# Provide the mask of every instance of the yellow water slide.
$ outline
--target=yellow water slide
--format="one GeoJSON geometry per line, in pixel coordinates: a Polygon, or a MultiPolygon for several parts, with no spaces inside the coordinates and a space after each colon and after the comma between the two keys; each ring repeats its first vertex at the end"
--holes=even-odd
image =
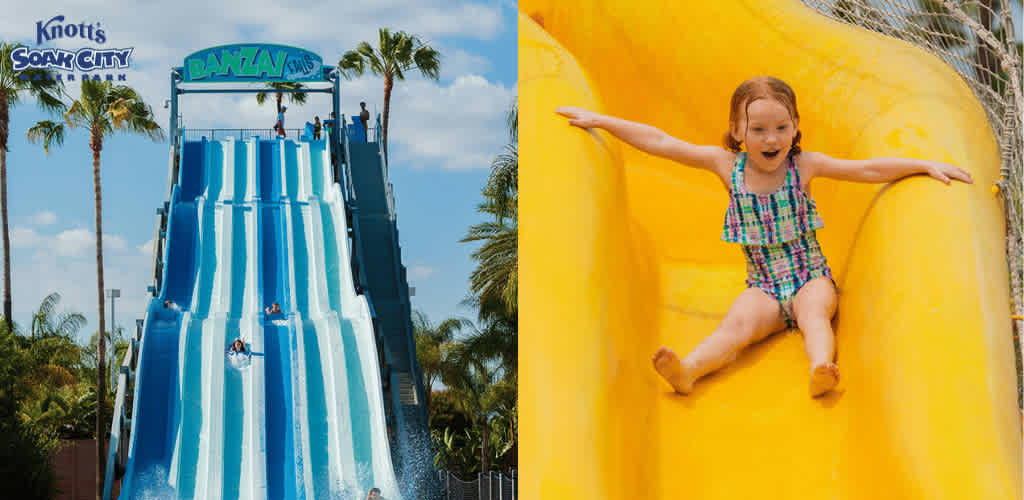
{"type": "Polygon", "coordinates": [[[794,0],[649,1],[592,0],[588,2],[520,0],[520,306],[521,497],[533,499],[1021,499],[1021,429],[1017,413],[1003,214],[990,189],[998,174],[997,145],[980,105],[956,73],[935,57],[901,42],[826,19],[794,0]],[[970,170],[976,183],[947,185],[917,176],[883,186],[815,179],[810,189],[826,222],[818,237],[842,290],[836,328],[841,381],[836,391],[820,400],[807,397],[808,365],[798,332],[781,333],[741,353],[728,368],[700,382],[691,396],[677,396],[654,372],[649,358],[663,344],[685,354],[713,330],[744,285],[745,271],[741,249],[718,240],[728,195],[714,175],[638,153],[605,133],[572,128],[553,111],[559,105],[575,105],[650,124],[697,144],[718,144],[726,129],[730,94],[744,79],[761,74],[777,75],[796,89],[805,149],[845,158],[904,156],[951,162],[970,170]]]}

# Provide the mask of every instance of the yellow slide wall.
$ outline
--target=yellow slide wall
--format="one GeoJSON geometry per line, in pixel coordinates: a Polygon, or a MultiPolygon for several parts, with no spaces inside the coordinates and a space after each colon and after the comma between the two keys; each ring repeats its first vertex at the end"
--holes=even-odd
{"type": "Polygon", "coordinates": [[[587,1],[520,0],[520,313],[521,497],[531,499],[1021,499],[1021,431],[1017,412],[1003,220],[999,201],[989,192],[1000,166],[995,140],[979,104],[955,72],[933,57],[904,43],[826,19],[794,0],[651,1],[587,1]],[[691,396],[676,396],[651,367],[651,354],[663,344],[684,355],[715,327],[744,286],[745,268],[739,247],[719,240],[728,195],[715,176],[637,152],[605,133],[577,129],[553,112],[558,105],[575,105],[655,126],[697,144],[719,144],[726,129],[730,94],[745,78],[768,73],[787,81],[796,91],[804,149],[844,158],[903,156],[950,162],[970,170],[976,183],[947,186],[922,175],[882,186],[816,179],[810,189],[826,222],[818,237],[842,290],[836,327],[841,383],[831,395],[816,400],[807,396],[808,364],[798,332],[780,333],[745,351],[726,369],[700,382],[691,396]]]}

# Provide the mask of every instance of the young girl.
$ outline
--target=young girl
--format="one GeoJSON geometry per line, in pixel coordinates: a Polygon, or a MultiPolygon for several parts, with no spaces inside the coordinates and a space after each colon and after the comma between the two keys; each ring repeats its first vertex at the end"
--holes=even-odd
{"type": "Polygon", "coordinates": [[[248,352],[245,346],[244,341],[240,338],[236,338],[232,344],[229,350],[230,353],[240,353],[244,354],[248,352]]]}
{"type": "Polygon", "coordinates": [[[227,353],[228,360],[234,368],[239,369],[248,366],[250,360],[251,354],[246,348],[244,339],[236,338],[231,345],[227,353]]]}
{"type": "Polygon", "coordinates": [[[824,395],[838,384],[839,370],[835,363],[834,337],[830,322],[836,312],[838,291],[831,272],[814,233],[824,225],[808,192],[808,183],[817,176],[863,183],[885,183],[921,172],[947,184],[953,179],[972,184],[971,174],[956,166],[932,161],[897,158],[877,158],[866,160],[843,160],[800,149],[799,116],[794,92],[785,82],[771,76],[751,78],[736,89],[731,100],[728,131],[724,137],[725,149],[715,146],[699,146],[677,139],[654,127],[571,107],[560,107],[555,112],[570,119],[568,124],[583,128],[601,128],[641,151],[715,173],[730,193],[721,239],[740,244],[747,261],[747,289],[735,300],[719,327],[681,361],[674,351],[663,346],[651,357],[656,370],[679,393],[688,394],[697,380],[725,365],[739,350],[774,333],[795,327],[802,331],[810,367],[810,396],[824,395]]]}

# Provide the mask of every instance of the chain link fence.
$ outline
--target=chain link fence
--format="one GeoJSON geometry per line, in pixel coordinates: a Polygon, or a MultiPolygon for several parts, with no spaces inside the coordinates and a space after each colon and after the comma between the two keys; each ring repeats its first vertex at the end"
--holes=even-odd
{"type": "Polygon", "coordinates": [[[460,480],[452,471],[438,471],[438,477],[443,487],[445,500],[516,500],[518,496],[518,471],[512,471],[508,474],[495,472],[478,473],[476,479],[469,481],[460,480]]]}

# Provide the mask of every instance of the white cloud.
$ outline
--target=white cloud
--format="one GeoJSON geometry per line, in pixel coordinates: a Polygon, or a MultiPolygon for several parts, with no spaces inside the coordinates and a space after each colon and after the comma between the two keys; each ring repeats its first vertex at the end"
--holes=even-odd
{"type": "Polygon", "coordinates": [[[14,226],[10,231],[11,248],[26,248],[35,246],[42,240],[41,236],[33,229],[19,226],[14,226]]]}
{"type": "Polygon", "coordinates": [[[95,238],[94,233],[88,230],[79,228],[80,229],[66,230],[56,235],[53,248],[58,255],[69,256],[75,256],[83,253],[85,249],[95,246],[95,238]]]}
{"type": "Polygon", "coordinates": [[[504,119],[515,98],[515,88],[507,88],[500,84],[492,83],[477,74],[457,77],[447,88],[425,81],[406,82],[396,90],[392,105],[396,111],[392,117],[389,133],[391,144],[403,146],[407,151],[391,150],[395,156],[393,164],[420,164],[425,160],[439,161],[445,169],[488,168],[493,157],[502,151],[508,139],[504,119]]]}
{"type": "Polygon", "coordinates": [[[155,242],[155,238],[152,238],[142,245],[137,247],[139,251],[142,255],[152,256],[152,254],[155,242]]]}
{"type": "Polygon", "coordinates": [[[485,57],[473,54],[457,48],[442,47],[437,49],[442,53],[441,70],[441,76],[454,75],[479,74],[486,73],[493,66],[490,60],[485,57]]]}
{"type": "Polygon", "coordinates": [[[420,280],[425,279],[433,275],[437,274],[437,270],[431,267],[418,265],[419,266],[413,266],[408,269],[407,276],[409,280],[420,280]]]}
{"type": "MultiPolygon", "coordinates": [[[[89,323],[80,333],[84,339],[98,328],[96,285],[95,238],[92,230],[79,228],[62,231],[54,235],[44,235],[27,228],[15,227],[12,231],[12,260],[15,318],[24,323],[45,296],[55,291],[62,295],[62,307],[85,315],[89,323]]],[[[152,241],[139,245],[127,245],[122,237],[115,234],[104,234],[104,288],[119,288],[123,292],[117,303],[118,325],[128,330],[135,327],[133,319],[140,316],[146,304],[146,286],[150,284],[152,268],[151,253],[152,241]]],[[[108,301],[107,319],[110,313],[108,301]]]]}
{"type": "MultiPolygon", "coordinates": [[[[14,310],[16,319],[23,328],[28,326],[25,322],[44,297],[57,291],[62,297],[61,305],[63,309],[84,314],[88,322],[78,336],[81,342],[98,329],[98,319],[95,258],[70,258],[58,253],[56,248],[42,248],[18,251],[11,257],[17,264],[13,269],[12,284],[15,290],[14,310]]],[[[140,318],[146,304],[146,287],[151,270],[151,262],[145,256],[128,254],[104,260],[104,288],[120,288],[122,293],[116,304],[117,324],[129,333],[134,327],[134,318],[140,318]]],[[[106,299],[106,319],[109,327],[110,314],[109,299],[106,299]]]]}
{"type": "Polygon", "coordinates": [[[113,235],[104,234],[103,238],[105,251],[110,250],[123,250],[126,246],[124,239],[119,236],[113,235]]]}
{"type": "Polygon", "coordinates": [[[36,214],[29,219],[32,224],[39,225],[50,225],[55,223],[57,219],[55,213],[51,211],[43,211],[36,214]]]}
{"type": "MultiPolygon", "coordinates": [[[[73,257],[78,257],[85,256],[87,250],[95,252],[95,235],[94,231],[82,228],[77,228],[70,230],[66,230],[59,233],[53,238],[52,247],[58,255],[73,257]]],[[[104,250],[120,250],[125,248],[125,243],[123,238],[115,235],[104,234],[103,238],[104,242],[104,250]]]]}
{"type": "MultiPolygon", "coordinates": [[[[427,164],[438,164],[445,169],[489,168],[492,158],[502,151],[508,140],[505,122],[507,113],[516,96],[516,88],[492,82],[478,75],[468,74],[455,78],[447,87],[418,76],[396,83],[392,96],[389,132],[392,166],[409,165],[419,167],[427,164]]],[[[253,95],[240,98],[213,97],[208,95],[186,95],[181,105],[187,128],[198,129],[219,128],[229,124],[269,129],[276,116],[272,101],[259,107],[253,95]]],[[[383,89],[379,78],[368,76],[342,82],[342,111],[348,121],[359,110],[359,101],[365,101],[373,117],[382,112],[383,89]]],[[[306,121],[312,122],[315,115],[325,120],[330,112],[330,97],[323,94],[309,94],[305,105],[290,105],[286,115],[286,129],[301,128],[306,121]]]]}
{"type": "MultiPolygon", "coordinates": [[[[127,80],[153,108],[158,122],[166,128],[168,113],[161,104],[167,98],[169,68],[181,65],[185,55],[201,48],[242,41],[276,40],[315,51],[323,57],[325,64],[334,65],[342,53],[364,40],[376,44],[378,26],[413,32],[442,52],[442,79],[455,81],[445,87],[422,79],[415,70],[407,75],[410,80],[397,83],[392,102],[392,161],[411,165],[438,164],[447,169],[486,168],[505,143],[503,119],[516,90],[479,78],[494,65],[486,58],[457,47],[451,38],[492,40],[500,33],[516,10],[498,2],[456,4],[447,0],[387,0],[376,2],[341,2],[319,5],[313,10],[307,5],[241,0],[211,3],[189,0],[169,4],[157,3],[143,4],[67,5],[59,12],[67,17],[65,23],[101,23],[107,38],[104,48],[134,47],[132,66],[126,73],[127,80]],[[358,21],[344,23],[345,29],[339,29],[339,20],[358,21]]],[[[270,129],[275,116],[272,103],[259,107],[253,95],[189,95],[182,96],[178,103],[187,128],[257,127],[270,129]]],[[[29,4],[0,19],[0,31],[35,47],[35,21],[45,21],[56,15],[49,4],[29,4]]],[[[351,115],[358,111],[358,101],[366,100],[374,116],[382,110],[383,86],[379,78],[369,77],[343,82],[343,113],[351,115]]],[[[288,128],[298,128],[318,114],[324,120],[330,111],[329,95],[310,95],[308,105],[291,107],[285,122],[288,128]]],[[[43,43],[50,46],[72,49],[91,44],[86,40],[65,38],[43,43]]],[[[69,92],[77,93],[78,85],[70,85],[69,92]]]]}

